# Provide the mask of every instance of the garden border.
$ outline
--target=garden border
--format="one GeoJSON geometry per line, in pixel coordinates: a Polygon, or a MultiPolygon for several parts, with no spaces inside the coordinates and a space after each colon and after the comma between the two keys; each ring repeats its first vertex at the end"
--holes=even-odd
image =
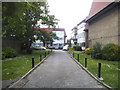
{"type": "Polygon", "coordinates": [[[103,82],[101,81],[96,77],[88,70],[86,69],[88,68],[86,68],[75,59],[74,59],[70,53],[68,53],[73,60],[84,70],[93,78],[101,84],[107,88],[111,90],[112,90],[112,87],[111,87],[103,82]]]}
{"type": "Polygon", "coordinates": [[[35,66],[35,67],[30,70],[17,81],[15,82],[7,88],[5,89],[7,89],[11,88],[22,80],[24,79],[30,74],[39,66],[52,54],[55,52],[52,52],[52,53],[48,55],[44,58],[43,58],[41,62],[36,65],[35,66]]]}

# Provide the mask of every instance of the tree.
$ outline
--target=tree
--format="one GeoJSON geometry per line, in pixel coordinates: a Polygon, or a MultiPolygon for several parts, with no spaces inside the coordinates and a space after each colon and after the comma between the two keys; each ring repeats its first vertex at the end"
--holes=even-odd
{"type": "Polygon", "coordinates": [[[23,16],[23,12],[24,10],[26,5],[23,5],[26,3],[19,3],[19,4],[15,2],[3,2],[2,5],[2,29],[3,37],[9,38],[13,38],[11,39],[16,38],[20,38],[18,36],[24,32],[25,28],[23,24],[22,18],[23,16]]]}
{"type": "MultiPolygon", "coordinates": [[[[24,52],[31,53],[30,47],[32,42],[36,41],[35,40],[35,37],[34,37],[36,33],[35,30],[36,32],[35,28],[38,26],[36,26],[38,21],[41,21],[41,25],[42,24],[48,25],[48,27],[52,26],[52,27],[54,26],[55,28],[55,24],[58,24],[54,21],[56,21],[55,17],[53,15],[49,15],[48,7],[46,2],[3,2],[2,4],[3,9],[2,13],[3,15],[2,19],[3,25],[2,23],[3,29],[3,37],[7,38],[16,39],[21,41],[21,50],[27,50],[24,52]],[[45,23],[42,23],[43,22],[45,23]]],[[[41,34],[42,33],[44,32],[39,32],[40,36],[41,34]]],[[[47,39],[49,38],[47,37],[46,37],[47,39]]],[[[44,38],[46,41],[45,37],[44,38]]],[[[41,39],[42,41],[42,38],[41,39]]]]}
{"type": "Polygon", "coordinates": [[[53,41],[53,39],[58,39],[58,38],[55,33],[51,32],[49,33],[42,29],[38,29],[40,30],[36,30],[36,34],[35,34],[37,38],[37,40],[41,40],[43,42],[43,46],[45,46],[45,44],[52,43],[53,41]]]}

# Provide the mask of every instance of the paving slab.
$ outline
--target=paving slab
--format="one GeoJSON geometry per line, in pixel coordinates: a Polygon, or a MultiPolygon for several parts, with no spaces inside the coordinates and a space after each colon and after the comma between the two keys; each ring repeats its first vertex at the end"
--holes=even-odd
{"type": "Polygon", "coordinates": [[[12,87],[13,88],[105,88],[104,86],[99,83],[86,72],[73,60],[67,52],[60,50],[55,50],[53,54],[50,56],[38,67],[29,75],[24,79],[19,82],[12,87]]]}

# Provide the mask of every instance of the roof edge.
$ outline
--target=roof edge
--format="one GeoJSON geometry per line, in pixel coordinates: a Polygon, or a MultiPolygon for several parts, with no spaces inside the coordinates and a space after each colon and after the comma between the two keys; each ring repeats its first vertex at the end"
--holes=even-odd
{"type": "MultiPolygon", "coordinates": [[[[115,3],[116,5],[116,2],[111,2],[111,3],[98,12],[92,16],[88,18],[86,18],[86,22],[92,21],[90,20],[93,19],[93,18],[98,16],[98,15],[102,13],[109,7],[113,5],[113,7],[115,3]]],[[[118,3],[118,2],[117,1],[117,3],[118,3]]]]}

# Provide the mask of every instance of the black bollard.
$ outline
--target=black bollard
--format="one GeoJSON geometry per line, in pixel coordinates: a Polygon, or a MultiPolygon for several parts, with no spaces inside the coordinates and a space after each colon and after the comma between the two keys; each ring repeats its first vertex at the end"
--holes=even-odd
{"type": "Polygon", "coordinates": [[[46,56],[46,51],[45,53],[45,58],[46,56]]]}
{"type": "Polygon", "coordinates": [[[98,63],[98,76],[100,79],[101,75],[101,63],[98,63]]]}
{"type": "Polygon", "coordinates": [[[85,68],[87,68],[87,58],[85,58],[85,68]]]}
{"type": "Polygon", "coordinates": [[[34,58],[32,58],[32,69],[34,66],[34,58]]]}
{"type": "Polygon", "coordinates": [[[74,57],[74,52],[73,54],[73,59],[74,57]]]}
{"type": "Polygon", "coordinates": [[[78,55],[78,63],[79,61],[79,53],[78,55]]]}

